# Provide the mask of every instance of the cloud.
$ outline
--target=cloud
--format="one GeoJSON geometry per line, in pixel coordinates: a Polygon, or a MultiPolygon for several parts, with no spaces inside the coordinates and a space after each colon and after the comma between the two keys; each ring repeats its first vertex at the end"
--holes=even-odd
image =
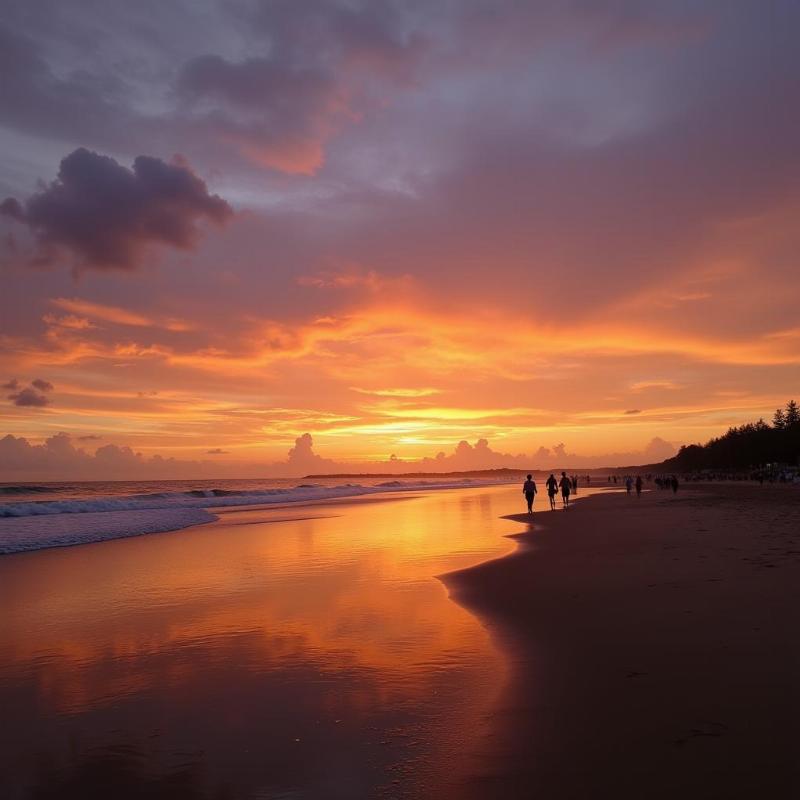
{"type": "Polygon", "coordinates": [[[11,390],[11,394],[7,395],[7,398],[12,401],[15,406],[22,407],[41,408],[50,404],[50,400],[45,394],[51,391],[55,388],[51,382],[41,379],[34,379],[27,388],[20,388],[20,384],[17,379],[13,379],[2,386],[3,389],[11,390]]]}
{"type": "Polygon", "coordinates": [[[59,316],[50,313],[43,315],[42,319],[47,325],[75,330],[88,330],[96,327],[89,319],[70,314],[59,316]]]}
{"type": "Polygon", "coordinates": [[[218,127],[220,136],[237,145],[245,156],[254,162],[289,173],[312,174],[321,166],[323,159],[323,141],[334,131],[336,120],[346,112],[346,102],[331,75],[312,68],[287,64],[274,57],[251,58],[240,62],[231,62],[217,55],[204,55],[193,59],[184,65],[179,78],[177,90],[188,108],[212,108],[223,113],[225,117],[208,120],[218,127]]]}
{"type": "Polygon", "coordinates": [[[632,410],[627,410],[623,413],[626,415],[637,415],[641,413],[641,409],[630,409],[632,410]]]}
{"type": "Polygon", "coordinates": [[[99,269],[134,269],[140,264],[148,248],[153,245],[165,245],[185,250],[193,248],[199,235],[197,222],[204,219],[222,225],[233,213],[229,205],[217,195],[209,194],[205,183],[187,167],[179,163],[169,164],[157,158],[138,156],[130,170],[111,158],[80,147],[62,160],[57,179],[22,203],[14,198],[7,198],[0,206],[0,212],[26,225],[32,234],[37,247],[33,263],[50,264],[65,254],[72,258],[76,266],[99,269]]]}
{"type": "MultiPolygon", "coordinates": [[[[58,297],[50,300],[51,304],[67,311],[86,316],[78,318],[78,323],[64,323],[64,318],[54,321],[63,327],[69,327],[79,329],[95,327],[86,317],[90,317],[120,325],[136,327],[158,327],[173,331],[187,331],[191,327],[187,322],[175,318],[159,319],[116,306],[99,304],[78,298],[68,298],[58,297]]],[[[67,320],[76,320],[75,316],[69,316],[67,320]]],[[[46,322],[51,321],[45,317],[46,322]]]]}
{"type": "Polygon", "coordinates": [[[102,436],[91,434],[83,435],[75,437],[79,441],[95,441],[102,440],[102,436]]]}
{"type": "Polygon", "coordinates": [[[439,389],[423,387],[417,388],[392,388],[370,389],[355,387],[350,387],[352,391],[362,394],[393,398],[418,398],[431,396],[442,393],[439,389]]]}
{"type": "MultiPolygon", "coordinates": [[[[307,433],[296,439],[295,447],[291,448],[286,461],[269,463],[231,464],[212,459],[202,461],[165,458],[158,454],[147,456],[128,446],[110,443],[100,447],[93,453],[76,446],[74,442],[94,441],[102,437],[91,435],[74,438],[65,432],[60,432],[38,445],[32,444],[25,438],[9,434],[0,439],[0,479],[27,479],[44,480],[77,479],[92,480],[113,478],[120,479],[173,479],[253,476],[297,477],[313,472],[341,470],[344,466],[313,453],[313,438],[307,433]]],[[[207,450],[208,456],[228,454],[221,447],[207,450]]]]}
{"type": "Polygon", "coordinates": [[[206,451],[205,452],[210,455],[216,455],[227,454],[230,452],[219,448],[214,448],[206,451]]]}
{"type": "MultiPolygon", "coordinates": [[[[297,437],[284,462],[232,463],[214,459],[202,461],[165,458],[157,454],[148,457],[130,447],[110,443],[98,448],[93,454],[75,446],[69,433],[62,432],[48,438],[41,445],[31,445],[27,439],[9,434],[0,439],[0,479],[60,480],[65,479],[183,479],[205,477],[271,477],[294,478],[312,474],[357,472],[397,474],[416,471],[443,472],[508,468],[523,470],[531,469],[586,468],[654,463],[674,455],[678,448],[657,436],[641,451],[590,456],[569,453],[562,442],[549,448],[541,447],[532,455],[521,454],[513,455],[493,450],[486,439],[478,439],[474,445],[465,440],[458,443],[450,454],[441,451],[436,457],[402,460],[394,454],[385,461],[339,461],[324,457],[314,452],[312,435],[307,433],[297,437]]],[[[228,454],[221,447],[206,451],[208,455],[228,454]]],[[[96,441],[100,436],[82,435],[76,441],[96,441]]]]}
{"type": "MultiPolygon", "coordinates": [[[[25,248],[25,198],[37,174],[52,177],[59,158],[81,144],[130,165],[135,154],[185,153],[224,198],[251,208],[192,257],[193,271],[87,276],[85,287],[95,309],[58,310],[42,331],[41,310],[55,296],[71,297],[66,275],[8,270],[15,289],[2,295],[0,318],[15,340],[0,342],[6,376],[50,374],[71,387],[63,417],[39,414],[49,425],[73,425],[77,415],[110,425],[106,410],[128,401],[104,395],[158,387],[164,400],[116,417],[138,447],[180,440],[202,454],[210,438],[227,446],[261,439],[262,427],[241,421],[225,431],[204,426],[213,403],[285,405],[358,418],[360,429],[341,433],[337,453],[417,455],[483,436],[498,450],[539,454],[541,442],[566,438],[571,450],[638,450],[655,431],[677,441],[714,425],[709,386],[742,391],[742,403],[770,408],[763,396],[790,385],[800,351],[792,338],[761,338],[797,326],[798,119],[794,85],[798,54],[786,0],[776,0],[767,16],[753,4],[622,2],[447,3],[395,2],[211,3],[200,13],[185,13],[190,2],[127,4],[27,4],[13,0],[3,21],[19,36],[0,48],[0,134],[7,157],[0,166],[0,199],[11,194],[3,222],[25,248]],[[349,387],[442,387],[442,405],[496,409],[541,406],[545,412],[512,419],[397,419],[372,434],[379,412],[349,387]],[[411,273],[420,301],[399,303],[374,280],[411,273]],[[192,335],[167,336],[155,324],[175,314],[193,321],[192,335]],[[103,327],[95,331],[64,323],[64,313],[103,327]],[[246,154],[246,145],[267,154],[258,167],[246,154]],[[366,264],[364,275],[340,274],[347,264],[366,264]],[[624,416],[625,403],[646,413],[624,416]]],[[[284,450],[307,429],[324,456],[331,426],[289,420],[266,434],[284,450]]],[[[398,403],[403,414],[420,413],[425,403],[398,403]]]]}
{"type": "Polygon", "coordinates": [[[660,437],[654,437],[644,449],[643,454],[647,463],[657,463],[673,456],[677,451],[676,446],[660,437]]]}
{"type": "Polygon", "coordinates": [[[315,472],[329,471],[338,466],[333,460],[324,458],[313,452],[313,439],[310,433],[305,433],[295,440],[295,446],[288,451],[288,459],[285,466],[287,470],[286,474],[290,476],[303,475],[315,472]]]}
{"type": "Polygon", "coordinates": [[[426,48],[426,37],[417,29],[413,11],[402,13],[389,4],[308,2],[301,7],[287,4],[241,6],[245,24],[266,42],[265,53],[234,61],[215,52],[197,56],[182,65],[174,88],[184,110],[221,142],[234,146],[248,161],[293,175],[315,175],[324,164],[328,141],[346,126],[359,123],[367,111],[386,103],[386,92],[374,87],[409,87],[426,48]]]}
{"type": "Polygon", "coordinates": [[[50,399],[30,386],[17,392],[8,395],[8,399],[12,401],[15,406],[22,407],[44,407],[50,404],[50,399]]]}
{"type": "Polygon", "coordinates": [[[653,379],[655,380],[645,380],[632,383],[630,387],[631,391],[638,392],[653,389],[660,389],[673,390],[681,387],[676,382],[669,380],[653,379]]]}
{"type": "Polygon", "coordinates": [[[641,451],[609,453],[587,456],[568,452],[566,445],[562,442],[553,445],[549,448],[541,446],[532,455],[522,454],[514,455],[493,450],[486,439],[478,439],[473,446],[466,440],[459,442],[454,451],[448,455],[441,451],[434,459],[425,458],[417,462],[403,462],[404,472],[418,465],[422,470],[441,471],[459,471],[493,469],[506,467],[520,469],[589,468],[608,467],[656,462],[674,455],[678,448],[657,436],[641,451]]]}
{"type": "Polygon", "coordinates": [[[48,438],[40,445],[31,445],[26,438],[7,435],[0,440],[0,475],[9,478],[19,479],[32,478],[39,480],[80,479],[88,480],[109,478],[148,479],[202,476],[205,470],[202,462],[183,461],[159,456],[146,457],[129,447],[110,444],[98,448],[94,454],[74,446],[72,437],[68,433],[62,432],[48,438]]]}

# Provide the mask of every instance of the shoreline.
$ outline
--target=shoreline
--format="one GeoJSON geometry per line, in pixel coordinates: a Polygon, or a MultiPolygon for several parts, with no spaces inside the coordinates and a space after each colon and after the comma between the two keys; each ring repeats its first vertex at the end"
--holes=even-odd
{"type": "Polygon", "coordinates": [[[378,496],[389,499],[448,490],[477,489],[509,485],[508,481],[466,481],[431,483],[427,482],[407,483],[396,481],[373,485],[297,486],[291,489],[269,488],[255,492],[228,491],[224,494],[186,492],[171,494],[96,496],[58,500],[16,501],[0,503],[0,557],[28,552],[98,543],[153,534],[185,531],[217,521],[229,511],[242,510],[297,508],[351,502],[378,496]]]}
{"type": "Polygon", "coordinates": [[[314,797],[437,796],[434,788],[466,770],[465,753],[501,681],[505,663],[475,616],[449,599],[445,587],[432,576],[511,550],[500,516],[515,508],[517,495],[503,486],[459,491],[375,495],[300,508],[233,509],[216,523],[193,528],[193,536],[140,536],[85,548],[60,548],[0,562],[0,586],[7,612],[0,623],[0,700],[8,718],[0,761],[0,792],[25,796],[46,785],[50,794],[69,794],[70,780],[87,781],[85,796],[103,796],[102,782],[111,771],[121,780],[172,780],[186,753],[196,754],[188,766],[201,796],[257,796],[268,786],[271,794],[314,797]]]}
{"type": "MultiPolygon", "coordinates": [[[[793,488],[714,484],[684,487],[677,496],[652,490],[639,498],[611,492],[584,499],[569,511],[537,517],[522,531],[510,535],[518,544],[510,554],[441,576],[453,601],[476,615],[508,661],[508,681],[474,750],[472,775],[452,786],[452,798],[507,797],[589,798],[610,796],[635,798],[792,796],[800,787],[792,736],[800,699],[795,683],[800,663],[800,648],[794,633],[800,581],[800,499],[793,488]]],[[[527,514],[507,516],[507,520],[527,523],[527,514]]]]}

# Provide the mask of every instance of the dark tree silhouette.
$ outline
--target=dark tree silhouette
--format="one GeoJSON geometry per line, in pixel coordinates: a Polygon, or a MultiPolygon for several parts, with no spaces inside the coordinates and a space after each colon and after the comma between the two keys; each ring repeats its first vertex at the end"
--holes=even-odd
{"type": "Polygon", "coordinates": [[[723,435],[712,439],[703,445],[694,444],[681,447],[677,455],[658,466],[666,471],[688,472],[706,469],[729,469],[744,470],[757,468],[770,463],[797,465],[800,461],[800,411],[795,400],[790,400],[784,409],[777,409],[771,426],[762,419],[736,427],[732,427],[723,435]]]}

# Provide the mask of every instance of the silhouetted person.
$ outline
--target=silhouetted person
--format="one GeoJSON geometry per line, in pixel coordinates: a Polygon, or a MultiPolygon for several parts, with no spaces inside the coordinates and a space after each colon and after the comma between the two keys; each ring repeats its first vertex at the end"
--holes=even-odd
{"type": "Polygon", "coordinates": [[[526,499],[528,511],[529,515],[533,513],[533,505],[537,489],[535,481],[533,481],[531,474],[527,474],[527,480],[524,482],[522,491],[526,499]]]}
{"type": "Polygon", "coordinates": [[[643,483],[640,475],[637,475],[636,479],[635,484],[636,493],[637,497],[640,497],[643,483]]]}
{"type": "Polygon", "coordinates": [[[578,487],[578,477],[576,474],[572,479],[572,489],[575,495],[576,493],[577,495],[578,487]]]}
{"type": "Polygon", "coordinates": [[[556,509],[556,502],[555,497],[558,490],[558,483],[552,472],[546,482],[547,493],[549,498],[551,511],[556,509]]]}
{"type": "Polygon", "coordinates": [[[671,487],[674,494],[677,493],[679,484],[678,481],[677,477],[673,475],[670,482],[671,487]]]}
{"type": "Polygon", "coordinates": [[[566,510],[569,504],[569,499],[571,491],[571,482],[564,471],[561,472],[562,477],[559,482],[559,485],[561,489],[563,508],[566,510]]]}
{"type": "Polygon", "coordinates": [[[629,476],[628,475],[625,479],[626,494],[630,494],[633,485],[633,481],[631,477],[629,476]]]}

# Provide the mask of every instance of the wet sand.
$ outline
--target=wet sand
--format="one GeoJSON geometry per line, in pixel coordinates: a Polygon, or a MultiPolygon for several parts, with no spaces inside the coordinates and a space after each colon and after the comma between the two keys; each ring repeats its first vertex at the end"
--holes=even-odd
{"type": "Polygon", "coordinates": [[[473,614],[451,601],[436,574],[479,563],[514,549],[504,535],[516,526],[502,517],[522,505],[517,487],[501,486],[321,502],[288,507],[230,508],[214,523],[180,531],[0,557],[0,799],[37,798],[219,800],[250,798],[437,798],[439,785],[463,767],[470,743],[504,679],[504,661],[473,614]]]}
{"type": "MultiPolygon", "coordinates": [[[[491,713],[489,730],[473,744],[471,775],[451,788],[450,796],[460,798],[758,798],[800,797],[798,738],[800,659],[800,492],[796,487],[735,484],[684,486],[679,493],[647,492],[640,498],[608,493],[577,503],[569,512],[543,515],[519,535],[516,553],[443,577],[454,599],[479,616],[510,660],[510,680],[491,713]]],[[[527,524],[525,514],[508,518],[527,524]]]]}

